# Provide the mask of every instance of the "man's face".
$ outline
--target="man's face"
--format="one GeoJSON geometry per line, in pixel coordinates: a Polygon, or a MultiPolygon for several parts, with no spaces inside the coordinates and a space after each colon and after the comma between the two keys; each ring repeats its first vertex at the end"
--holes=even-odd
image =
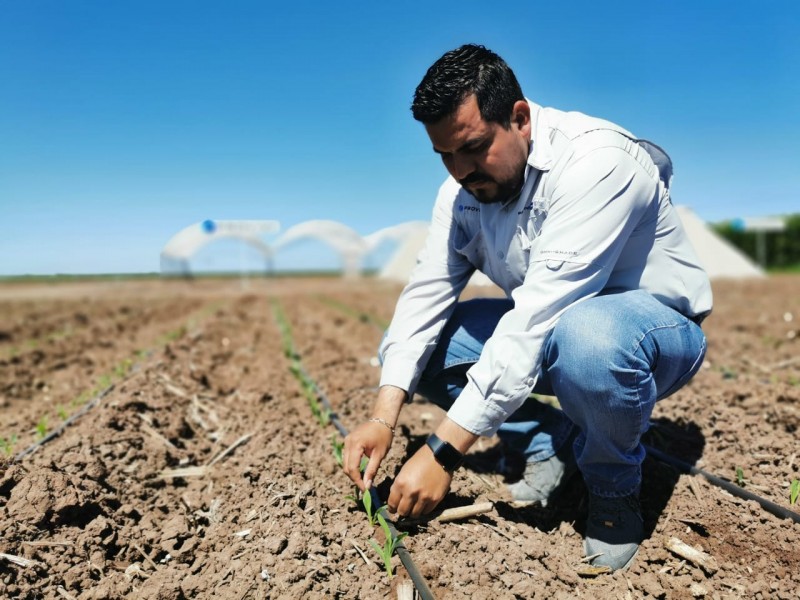
{"type": "Polygon", "coordinates": [[[519,101],[514,105],[509,129],[504,129],[500,124],[486,122],[481,116],[476,97],[470,94],[453,114],[425,127],[435,151],[441,158],[449,173],[481,203],[503,202],[520,192],[523,180],[530,140],[530,111],[527,102],[519,101]]]}

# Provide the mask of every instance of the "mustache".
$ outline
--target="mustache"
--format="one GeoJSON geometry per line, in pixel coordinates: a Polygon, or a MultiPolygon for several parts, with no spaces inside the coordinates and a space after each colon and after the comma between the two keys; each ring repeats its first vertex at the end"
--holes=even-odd
{"type": "Polygon", "coordinates": [[[459,184],[463,187],[471,184],[487,182],[493,182],[494,180],[490,177],[486,175],[478,173],[473,173],[468,176],[460,180],[459,179],[459,184]]]}

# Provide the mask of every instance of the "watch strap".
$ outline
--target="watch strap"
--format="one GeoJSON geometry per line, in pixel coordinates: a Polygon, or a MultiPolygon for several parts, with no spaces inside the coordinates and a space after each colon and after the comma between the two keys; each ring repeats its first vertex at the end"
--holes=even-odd
{"type": "Polygon", "coordinates": [[[450,474],[460,467],[464,459],[464,455],[458,451],[455,447],[440,438],[433,432],[427,439],[426,443],[433,453],[435,460],[450,474]]]}

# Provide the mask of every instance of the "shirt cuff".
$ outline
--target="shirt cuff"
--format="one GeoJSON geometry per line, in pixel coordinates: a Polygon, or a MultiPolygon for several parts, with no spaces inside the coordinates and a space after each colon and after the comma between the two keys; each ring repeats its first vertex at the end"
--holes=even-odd
{"type": "Polygon", "coordinates": [[[412,361],[407,361],[394,357],[386,357],[382,368],[379,386],[390,385],[407,391],[409,402],[413,394],[420,374],[416,363],[412,361]]]}
{"type": "MultiPolygon", "coordinates": [[[[495,434],[499,428],[516,408],[509,412],[508,407],[504,408],[493,401],[491,396],[486,399],[474,383],[469,382],[447,413],[448,418],[466,430],[476,435],[489,437],[495,434]]],[[[509,399],[504,399],[507,404],[509,399]]]]}

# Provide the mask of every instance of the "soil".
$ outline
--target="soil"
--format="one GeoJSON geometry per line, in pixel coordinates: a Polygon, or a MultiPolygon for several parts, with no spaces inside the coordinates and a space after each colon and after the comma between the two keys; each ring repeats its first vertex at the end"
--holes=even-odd
{"type": "MultiPolygon", "coordinates": [[[[275,279],[264,280],[140,281],[0,285],[0,532],[0,598],[222,598],[395,598],[397,585],[409,577],[396,555],[392,558],[393,578],[389,578],[369,539],[384,540],[355,503],[345,498],[353,489],[333,458],[332,441],[341,439],[333,427],[318,425],[286,352],[276,312],[282,312],[290,326],[295,353],[348,429],[367,418],[380,374],[374,354],[401,288],[373,280],[275,279]],[[45,438],[83,408],[86,413],[68,424],[57,437],[45,438]]],[[[440,508],[492,501],[491,512],[459,522],[397,523],[408,535],[404,542],[436,598],[800,598],[800,525],[649,457],[645,460],[642,505],[648,535],[629,571],[587,577],[581,558],[587,492],[577,477],[556,507],[514,508],[501,476],[486,468],[498,457],[493,439],[479,441],[440,508]],[[704,567],[678,556],[665,545],[674,537],[714,559],[704,567]]],[[[800,478],[797,439],[800,412],[800,282],[799,276],[776,276],[765,280],[715,282],[715,313],[703,324],[710,344],[704,368],[687,387],[658,404],[646,443],[790,510],[790,482],[800,478]]],[[[377,484],[384,498],[393,475],[443,415],[440,410],[418,397],[402,414],[396,437],[377,484]]],[[[496,295],[496,291],[476,288],[467,295],[496,295]]]]}

